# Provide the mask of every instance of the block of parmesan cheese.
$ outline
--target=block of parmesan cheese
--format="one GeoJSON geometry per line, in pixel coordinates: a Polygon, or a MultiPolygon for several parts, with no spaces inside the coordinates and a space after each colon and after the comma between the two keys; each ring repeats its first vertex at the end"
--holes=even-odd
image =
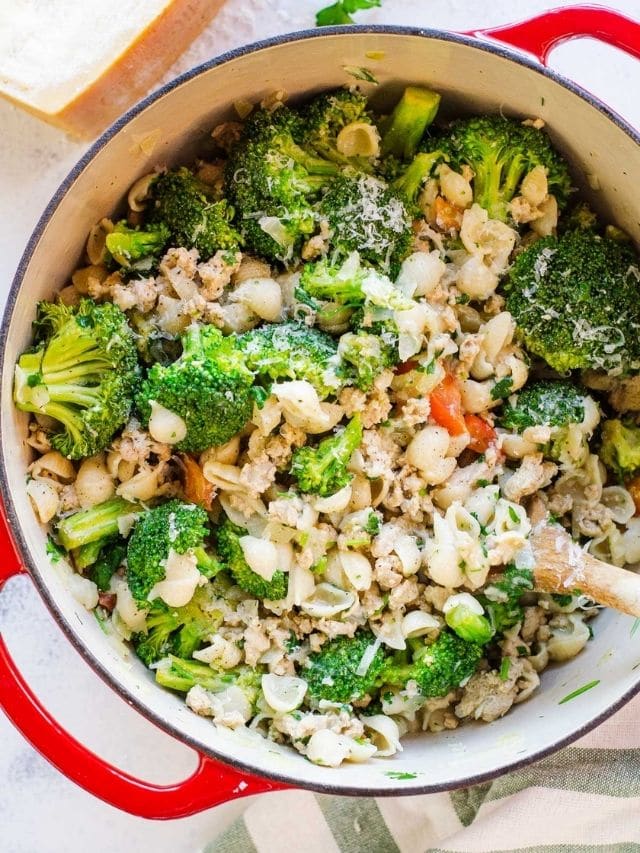
{"type": "Polygon", "coordinates": [[[86,139],[96,135],[143,95],[200,32],[221,6],[223,0],[0,0],[0,94],[46,120],[86,139]]]}

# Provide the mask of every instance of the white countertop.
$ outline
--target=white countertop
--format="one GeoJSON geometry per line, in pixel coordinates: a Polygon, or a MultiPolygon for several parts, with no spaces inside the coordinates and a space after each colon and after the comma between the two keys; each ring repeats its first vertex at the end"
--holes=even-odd
{"type": "MultiPolygon", "coordinates": [[[[201,850],[245,806],[242,800],[184,820],[159,823],[134,818],[98,801],[64,778],[31,748],[0,713],[0,853],[127,853],[131,851],[178,853],[201,850]]],[[[30,686],[65,727],[96,752],[126,770],[151,781],[166,783],[186,777],[195,764],[194,754],[144,720],[99,680],[65,639],[26,578],[13,580],[0,595],[0,627],[30,686]]],[[[55,188],[87,147],[5,103],[0,101],[0,306],[28,236],[55,188]]],[[[324,4],[322,0],[228,0],[218,17],[173,68],[168,78],[232,47],[278,33],[311,27],[315,10],[324,4]]],[[[550,65],[595,93],[635,125],[640,127],[640,64],[616,50],[589,40],[563,45],[554,52],[550,65]]],[[[383,0],[383,7],[359,14],[358,21],[402,24],[464,30],[495,25],[569,3],[540,0],[494,0],[490,7],[466,0],[383,0]]],[[[617,0],[614,7],[634,17],[640,13],[639,0],[617,0]]],[[[293,848],[283,840],[283,850],[293,848]]]]}

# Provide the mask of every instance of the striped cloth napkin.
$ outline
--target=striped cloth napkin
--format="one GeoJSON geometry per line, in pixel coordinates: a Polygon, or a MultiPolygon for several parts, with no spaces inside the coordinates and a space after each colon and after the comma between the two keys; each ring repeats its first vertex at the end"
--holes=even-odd
{"type": "Polygon", "coordinates": [[[207,847],[205,853],[411,853],[498,853],[632,853],[640,848],[640,695],[605,723],[573,745],[521,771],[503,776],[497,780],[448,793],[396,798],[351,798],[292,791],[263,795],[250,800],[242,816],[207,847]]]}

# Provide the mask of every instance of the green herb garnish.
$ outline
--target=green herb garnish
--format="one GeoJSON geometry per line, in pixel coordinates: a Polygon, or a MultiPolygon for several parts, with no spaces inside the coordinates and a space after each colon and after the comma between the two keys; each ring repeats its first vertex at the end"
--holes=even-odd
{"type": "Polygon", "coordinates": [[[600,683],[600,679],[596,679],[586,684],[574,691],[569,694],[560,700],[558,704],[563,704],[577,697],[596,686],[600,683]]]}
{"type": "Polygon", "coordinates": [[[352,14],[360,10],[381,6],[381,0],[337,0],[339,1],[318,11],[316,15],[316,27],[350,24],[355,23],[352,14]]]}

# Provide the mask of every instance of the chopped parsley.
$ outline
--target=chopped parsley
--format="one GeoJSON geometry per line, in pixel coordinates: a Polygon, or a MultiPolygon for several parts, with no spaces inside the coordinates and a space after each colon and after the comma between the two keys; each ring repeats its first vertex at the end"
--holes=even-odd
{"type": "Polygon", "coordinates": [[[512,506],[508,507],[509,516],[512,522],[516,524],[521,522],[520,521],[520,517],[516,511],[512,506]]]}
{"type": "Polygon", "coordinates": [[[402,771],[384,771],[384,775],[385,775],[391,779],[401,781],[413,780],[417,778],[418,774],[414,772],[402,771]]]}
{"type": "Polygon", "coordinates": [[[364,527],[364,530],[371,535],[377,535],[380,530],[380,519],[376,513],[372,511],[369,515],[366,523],[364,527]]]}
{"type": "Polygon", "coordinates": [[[559,701],[559,704],[563,704],[579,696],[598,685],[600,683],[600,679],[596,679],[586,684],[581,687],[570,693],[559,701]]]}
{"type": "Polygon", "coordinates": [[[63,557],[64,553],[63,549],[55,543],[51,537],[49,536],[47,540],[46,547],[46,552],[52,564],[56,564],[63,557]]]}
{"type": "Polygon", "coordinates": [[[316,27],[350,24],[355,23],[352,14],[360,10],[381,6],[381,0],[337,0],[339,1],[323,8],[316,13],[316,27]]]}
{"type": "Polygon", "coordinates": [[[507,657],[508,658],[503,658],[501,664],[499,672],[499,676],[502,681],[508,681],[509,673],[511,665],[511,659],[507,657]]]}
{"type": "Polygon", "coordinates": [[[343,66],[343,70],[348,74],[354,78],[377,85],[378,81],[374,74],[368,69],[364,67],[350,66],[343,66]]]}

